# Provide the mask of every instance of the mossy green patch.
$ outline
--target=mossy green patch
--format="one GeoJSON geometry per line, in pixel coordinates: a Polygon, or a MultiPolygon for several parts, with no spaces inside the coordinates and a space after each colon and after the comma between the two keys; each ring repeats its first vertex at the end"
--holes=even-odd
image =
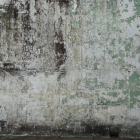
{"type": "Polygon", "coordinates": [[[76,97],[72,95],[70,97],[71,101],[72,100],[76,97]]]}
{"type": "Polygon", "coordinates": [[[134,0],[135,7],[134,11],[136,11],[136,14],[139,15],[140,15],[140,0],[134,0]]]}
{"type": "Polygon", "coordinates": [[[115,97],[117,97],[117,92],[111,92],[107,93],[107,95],[115,97]]]}
{"type": "Polygon", "coordinates": [[[118,80],[119,84],[119,89],[123,89],[125,82],[126,84],[125,80],[118,80]]]}
{"type": "Polygon", "coordinates": [[[128,99],[129,99],[127,95],[124,99],[120,98],[118,98],[117,103],[121,104],[124,103],[122,104],[127,103],[128,103],[128,99]]]}
{"type": "Polygon", "coordinates": [[[2,60],[3,56],[4,55],[0,53],[0,60],[2,60]]]}
{"type": "Polygon", "coordinates": [[[110,118],[111,121],[115,119],[115,116],[113,115],[111,115],[110,118]]]}
{"type": "Polygon", "coordinates": [[[114,55],[113,54],[112,58],[118,58],[118,54],[114,55]]]}
{"type": "Polygon", "coordinates": [[[62,99],[62,103],[64,104],[67,103],[67,98],[63,98],[65,99],[62,99]]]}
{"type": "Polygon", "coordinates": [[[115,46],[115,40],[117,39],[111,39],[110,46],[115,46]]]}
{"type": "Polygon", "coordinates": [[[45,118],[47,118],[47,116],[45,115],[42,116],[45,118]]]}
{"type": "Polygon", "coordinates": [[[113,53],[113,50],[109,50],[108,53],[111,54],[113,53]]]}
{"type": "Polygon", "coordinates": [[[60,128],[63,129],[67,129],[67,124],[65,124],[60,128]]]}
{"type": "Polygon", "coordinates": [[[108,109],[108,106],[103,106],[102,109],[108,109]]]}
{"type": "Polygon", "coordinates": [[[128,93],[129,95],[129,91],[127,90],[122,92],[124,93],[123,94],[127,95],[128,93]]]}
{"type": "Polygon", "coordinates": [[[128,8],[128,4],[125,4],[126,8],[128,8]]]}
{"type": "Polygon", "coordinates": [[[134,72],[129,78],[129,88],[132,90],[140,90],[139,84],[139,80],[140,76],[139,74],[136,73],[138,72],[134,72]]]}
{"type": "Polygon", "coordinates": [[[94,104],[94,100],[89,100],[89,105],[93,105],[94,104]]]}
{"type": "Polygon", "coordinates": [[[133,107],[136,103],[140,103],[140,100],[136,98],[138,97],[136,96],[140,96],[140,92],[139,91],[131,90],[130,91],[130,108],[134,108],[133,107]]]}
{"type": "Polygon", "coordinates": [[[89,90],[94,90],[94,81],[88,81],[87,79],[86,84],[86,88],[91,89],[89,90]]]}
{"type": "Polygon", "coordinates": [[[128,9],[124,9],[123,12],[128,12],[128,9]]]}
{"type": "Polygon", "coordinates": [[[138,46],[136,52],[136,54],[139,54],[140,52],[140,46],[138,46]]]}
{"type": "Polygon", "coordinates": [[[123,50],[119,50],[119,56],[121,57],[125,57],[125,54],[123,50]]]}
{"type": "Polygon", "coordinates": [[[121,22],[125,22],[124,21],[128,23],[131,28],[131,22],[134,21],[135,17],[136,18],[135,14],[134,16],[128,18],[124,20],[125,19],[121,19],[121,22]]]}
{"type": "Polygon", "coordinates": [[[93,45],[95,41],[89,40],[91,41],[86,42],[89,43],[91,45],[93,45]]]}
{"type": "Polygon", "coordinates": [[[129,51],[130,53],[131,49],[131,43],[127,43],[129,44],[126,44],[125,49],[125,51],[129,51]]]}

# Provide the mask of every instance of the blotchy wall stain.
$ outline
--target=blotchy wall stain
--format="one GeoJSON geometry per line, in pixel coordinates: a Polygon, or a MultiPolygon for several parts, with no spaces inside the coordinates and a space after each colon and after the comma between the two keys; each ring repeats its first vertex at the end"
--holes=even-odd
{"type": "Polygon", "coordinates": [[[68,7],[71,0],[57,0],[59,1],[55,0],[57,1],[51,0],[45,0],[50,3],[51,2],[58,2],[60,7],[61,8],[64,4],[67,8],[68,7]]]}
{"type": "Polygon", "coordinates": [[[60,66],[64,64],[66,59],[66,50],[64,45],[63,34],[62,36],[62,32],[60,29],[59,33],[56,33],[55,35],[56,39],[57,37],[58,43],[53,44],[55,45],[56,60],[56,65],[57,69],[56,70],[58,71],[60,67],[60,66]]]}
{"type": "Polygon", "coordinates": [[[140,129],[140,97],[139,93],[140,89],[140,44],[140,33],[139,0],[132,1],[116,0],[25,0],[0,0],[0,126],[2,127],[1,134],[8,133],[12,134],[47,135],[90,136],[99,137],[111,137],[115,135],[122,138],[127,137],[140,137],[140,129]]]}

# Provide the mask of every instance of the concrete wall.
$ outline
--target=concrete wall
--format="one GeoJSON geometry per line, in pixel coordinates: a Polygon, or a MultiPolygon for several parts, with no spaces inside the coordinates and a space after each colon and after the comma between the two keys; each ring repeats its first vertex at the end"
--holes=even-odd
{"type": "Polygon", "coordinates": [[[0,0],[0,128],[2,134],[37,134],[82,136],[86,135],[99,136],[104,136],[108,137],[110,133],[119,133],[119,137],[140,137],[140,59],[140,0],[0,0]]]}

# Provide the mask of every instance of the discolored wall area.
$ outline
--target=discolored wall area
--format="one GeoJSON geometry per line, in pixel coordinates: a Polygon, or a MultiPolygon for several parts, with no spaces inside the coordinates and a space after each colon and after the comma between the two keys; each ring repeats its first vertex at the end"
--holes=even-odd
{"type": "Polygon", "coordinates": [[[82,136],[109,137],[111,133],[120,137],[140,137],[140,0],[0,0],[0,134],[18,134],[39,135],[82,136]]]}

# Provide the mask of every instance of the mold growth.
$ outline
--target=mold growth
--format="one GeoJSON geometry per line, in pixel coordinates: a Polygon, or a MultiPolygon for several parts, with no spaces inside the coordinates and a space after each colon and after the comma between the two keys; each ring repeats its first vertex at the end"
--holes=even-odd
{"type": "Polygon", "coordinates": [[[24,32],[27,33],[31,28],[29,23],[30,17],[29,15],[30,11],[30,3],[27,1],[26,0],[25,7],[26,13],[24,14],[22,14],[23,28],[24,32]]]}
{"type": "Polygon", "coordinates": [[[140,1],[138,0],[134,0],[135,7],[134,11],[135,10],[137,15],[140,15],[140,1]]]}
{"type": "Polygon", "coordinates": [[[0,69],[5,71],[8,72],[15,72],[21,70],[12,63],[3,63],[3,65],[4,66],[0,67],[0,69]]]}
{"type": "MultiPolygon", "coordinates": [[[[62,8],[63,5],[66,5],[67,8],[69,5],[70,0],[58,0],[60,8],[62,8]]],[[[47,0],[45,1],[50,3],[52,2],[55,2],[55,0],[47,0]]]]}
{"type": "Polygon", "coordinates": [[[69,6],[69,0],[59,0],[59,3],[60,9],[65,3],[66,7],[69,6]]]}
{"type": "MultiPolygon", "coordinates": [[[[67,56],[66,51],[64,44],[63,35],[61,30],[57,33],[56,31],[55,36],[57,39],[57,43],[54,44],[55,48],[56,60],[56,71],[59,71],[61,66],[64,64],[67,56]]],[[[64,67],[63,69],[60,73],[58,77],[59,80],[61,76],[64,75],[65,75],[66,71],[65,69],[64,71],[64,67]]]]}

